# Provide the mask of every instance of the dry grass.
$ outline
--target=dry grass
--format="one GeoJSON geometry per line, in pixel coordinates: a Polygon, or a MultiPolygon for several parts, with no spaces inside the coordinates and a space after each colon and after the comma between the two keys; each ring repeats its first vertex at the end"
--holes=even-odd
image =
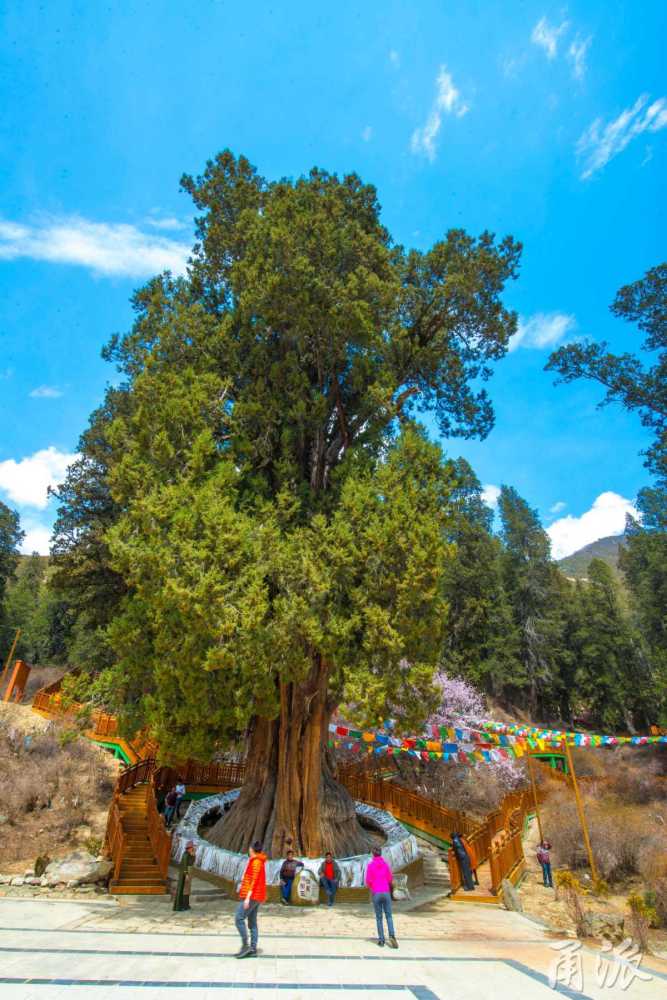
{"type": "Polygon", "coordinates": [[[0,814],[4,818],[0,827],[0,870],[11,871],[33,862],[37,856],[46,854],[53,857],[85,844],[89,839],[102,837],[118,765],[109,754],[85,740],[76,731],[53,723],[44,731],[25,732],[30,726],[22,727],[15,713],[0,716],[0,814]]]}

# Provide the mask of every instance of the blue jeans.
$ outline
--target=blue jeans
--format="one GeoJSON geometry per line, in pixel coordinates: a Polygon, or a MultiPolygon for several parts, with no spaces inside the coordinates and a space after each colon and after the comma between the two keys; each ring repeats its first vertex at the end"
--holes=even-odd
{"type": "Polygon", "coordinates": [[[242,899],[237,906],[235,917],[235,923],[244,947],[248,946],[248,938],[245,924],[247,919],[247,924],[250,931],[250,946],[256,951],[258,940],[258,932],[257,917],[260,904],[257,900],[251,900],[248,908],[244,909],[244,902],[242,899]]]}
{"type": "Polygon", "coordinates": [[[165,820],[165,824],[167,827],[170,826],[174,818],[176,807],[175,805],[173,806],[168,806],[166,807],[164,816],[165,820]]]}
{"type": "Polygon", "coordinates": [[[324,889],[328,899],[328,904],[329,906],[333,905],[338,885],[337,881],[323,876],[320,880],[320,884],[324,889]]]}
{"type": "Polygon", "coordinates": [[[294,877],[289,878],[284,878],[284,884],[281,884],[281,890],[282,896],[285,901],[289,903],[290,902],[291,890],[294,879],[294,877]]]}
{"type": "Polygon", "coordinates": [[[375,912],[377,927],[379,941],[384,942],[383,912],[386,918],[388,934],[391,937],[395,937],[392,912],[391,899],[391,895],[388,891],[387,892],[373,893],[372,898],[373,905],[375,912]]]}
{"type": "Polygon", "coordinates": [[[550,862],[540,862],[542,868],[543,878],[543,883],[545,887],[553,887],[552,875],[550,862]]]}

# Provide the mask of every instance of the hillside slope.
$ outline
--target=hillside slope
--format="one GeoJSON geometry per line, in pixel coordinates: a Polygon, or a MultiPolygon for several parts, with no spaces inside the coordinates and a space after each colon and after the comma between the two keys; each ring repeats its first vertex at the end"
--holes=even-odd
{"type": "Polygon", "coordinates": [[[619,550],[625,539],[625,535],[616,535],[599,539],[574,553],[558,561],[559,568],[568,577],[582,578],[586,577],[589,564],[592,559],[596,558],[605,562],[618,574],[618,568],[619,550]]]}

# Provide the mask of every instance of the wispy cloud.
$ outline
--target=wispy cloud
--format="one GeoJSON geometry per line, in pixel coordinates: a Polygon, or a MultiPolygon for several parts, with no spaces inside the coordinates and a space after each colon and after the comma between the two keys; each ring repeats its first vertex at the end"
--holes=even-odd
{"type": "Polygon", "coordinates": [[[63,482],[68,466],[78,458],[78,454],[61,452],[55,446],[50,446],[18,461],[11,459],[0,462],[0,491],[4,492],[10,501],[17,504],[44,510],[48,505],[48,488],[63,482]]]}
{"type": "Polygon", "coordinates": [[[43,385],[35,388],[28,394],[32,398],[54,399],[62,397],[63,393],[60,389],[54,386],[43,385]]]}
{"type": "Polygon", "coordinates": [[[155,229],[166,231],[181,231],[188,228],[188,224],[174,217],[159,218],[155,217],[150,217],[145,220],[147,225],[155,229]]]}
{"type": "Polygon", "coordinates": [[[573,315],[555,312],[545,313],[539,312],[527,318],[520,318],[517,333],[510,339],[508,351],[512,352],[520,347],[526,348],[541,349],[554,345],[562,340],[576,328],[576,321],[573,315]]]}
{"type": "Polygon", "coordinates": [[[558,501],[552,505],[549,509],[549,513],[554,515],[559,513],[565,509],[567,505],[564,501],[558,501]]]}
{"type": "Polygon", "coordinates": [[[544,50],[548,59],[553,60],[557,54],[560,36],[566,32],[569,26],[569,21],[564,21],[558,26],[552,25],[548,22],[547,18],[543,16],[534,27],[531,36],[531,41],[544,50]]]}
{"type": "Polygon", "coordinates": [[[582,40],[578,34],[570,45],[567,51],[567,56],[572,65],[572,74],[577,79],[583,79],[587,69],[586,60],[587,54],[592,41],[592,35],[582,40]]]}
{"type": "Polygon", "coordinates": [[[436,156],[436,141],[441,128],[443,115],[450,115],[461,119],[469,110],[469,106],[464,102],[458,89],[454,84],[452,76],[447,70],[445,66],[441,66],[436,81],[436,95],[430,112],[426,122],[423,127],[415,129],[411,138],[411,149],[413,153],[425,155],[432,163],[436,156]]]}
{"type": "Polygon", "coordinates": [[[401,61],[399,53],[394,49],[389,51],[388,57],[390,62],[392,66],[396,69],[400,68],[401,61]]]}
{"type": "Polygon", "coordinates": [[[183,273],[189,252],[189,245],[152,233],[145,233],[133,225],[92,222],[77,215],[63,218],[46,218],[30,224],[21,224],[10,221],[0,221],[0,259],[12,259],[25,258],[86,267],[100,276],[145,277],[167,269],[175,273],[183,273]]]}
{"type": "Polygon", "coordinates": [[[605,124],[601,118],[597,118],[582,135],[577,143],[576,152],[582,163],[581,179],[589,178],[625,149],[633,139],[646,132],[655,133],[667,126],[667,100],[663,97],[649,104],[649,95],[643,93],[635,102],[633,106],[624,110],[615,118],[605,124]]]}
{"type": "Polygon", "coordinates": [[[624,533],[627,514],[638,520],[640,516],[631,501],[612,491],[608,491],[599,495],[588,510],[579,517],[568,515],[557,520],[546,529],[552,544],[552,553],[555,559],[560,559],[601,538],[624,533]]]}
{"type": "Polygon", "coordinates": [[[361,137],[364,142],[369,142],[372,138],[373,134],[373,130],[372,126],[368,125],[364,127],[361,133],[361,137]]]}

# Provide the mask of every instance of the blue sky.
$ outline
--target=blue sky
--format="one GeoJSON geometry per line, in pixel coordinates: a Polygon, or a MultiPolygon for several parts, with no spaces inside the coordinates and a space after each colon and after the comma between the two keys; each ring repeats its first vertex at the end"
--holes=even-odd
{"type": "Polygon", "coordinates": [[[596,410],[599,392],[590,384],[556,388],[543,369],[551,346],[575,337],[607,338],[618,350],[638,347],[635,331],[613,319],[607,309],[617,288],[664,259],[667,92],[662,48],[667,20],[662,3],[595,0],[564,5],[537,2],[390,0],[324,5],[201,0],[189,5],[153,0],[112,5],[28,1],[0,9],[0,453],[0,498],[17,508],[29,533],[25,548],[45,551],[53,512],[46,503],[45,486],[61,478],[82,430],[114,371],[100,359],[100,349],[112,333],[129,328],[131,290],[162,267],[181,268],[192,234],[190,203],[177,187],[181,172],[199,172],[208,157],[225,147],[246,155],[270,178],[303,173],[315,164],[339,173],[355,170],[377,186],[385,222],[397,241],[424,249],[453,226],[512,234],[525,244],[521,277],[508,291],[507,300],[521,315],[521,334],[489,383],[498,421],[486,442],[446,442],[449,453],[466,455],[490,492],[503,481],[516,486],[549,524],[557,555],[622,527],[624,512],[646,480],[639,452],[648,442],[636,419],[617,410],[596,410]]]}

